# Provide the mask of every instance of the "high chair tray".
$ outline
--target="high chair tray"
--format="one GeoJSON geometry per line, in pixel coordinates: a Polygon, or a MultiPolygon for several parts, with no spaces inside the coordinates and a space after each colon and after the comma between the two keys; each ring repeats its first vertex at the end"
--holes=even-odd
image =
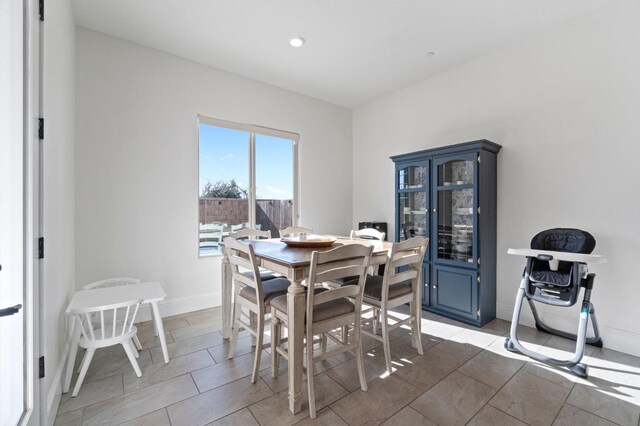
{"type": "Polygon", "coordinates": [[[534,257],[538,258],[539,255],[548,256],[552,256],[552,259],[544,259],[547,260],[556,260],[572,262],[587,263],[593,264],[606,263],[607,259],[603,256],[599,255],[585,254],[566,252],[552,251],[528,249],[519,249],[509,248],[507,254],[516,255],[527,257],[534,257]]]}

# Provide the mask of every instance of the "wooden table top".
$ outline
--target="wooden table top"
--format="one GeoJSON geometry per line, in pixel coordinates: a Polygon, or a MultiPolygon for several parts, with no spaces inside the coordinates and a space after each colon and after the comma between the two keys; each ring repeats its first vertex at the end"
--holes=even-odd
{"type": "Polygon", "coordinates": [[[292,267],[302,267],[310,265],[312,251],[327,251],[338,247],[342,245],[353,244],[362,244],[374,247],[373,254],[376,255],[386,254],[392,246],[391,242],[384,242],[376,240],[356,239],[352,240],[347,237],[338,237],[337,241],[331,246],[323,248],[298,248],[290,247],[278,239],[248,240],[242,240],[241,242],[247,244],[251,244],[257,257],[292,267]]]}

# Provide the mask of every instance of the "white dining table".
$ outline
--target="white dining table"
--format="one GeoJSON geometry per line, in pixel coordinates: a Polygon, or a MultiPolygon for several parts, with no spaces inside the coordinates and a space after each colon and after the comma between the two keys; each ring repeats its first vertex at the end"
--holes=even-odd
{"type": "MultiPolygon", "coordinates": [[[[352,244],[361,244],[373,247],[373,253],[369,265],[374,266],[384,264],[393,243],[378,241],[337,237],[337,241],[333,246],[320,249],[316,248],[297,248],[289,247],[279,239],[249,240],[242,242],[253,246],[255,255],[260,267],[279,273],[291,281],[287,294],[288,312],[288,339],[289,343],[288,386],[289,410],[294,414],[301,411],[302,397],[302,377],[303,367],[305,302],[303,280],[308,277],[311,255],[314,250],[328,250],[341,245],[352,244]]],[[[223,338],[228,339],[231,334],[232,278],[231,268],[227,252],[223,249],[222,268],[223,338]]]]}
{"type": "MultiPolygon", "coordinates": [[[[67,316],[73,310],[114,304],[134,300],[143,300],[142,304],[150,304],[156,334],[159,338],[165,363],[169,362],[168,352],[162,319],[158,305],[160,301],[164,300],[167,296],[159,282],[145,282],[141,283],[130,284],[79,291],[74,294],[66,310],[67,316]]],[[[69,391],[73,371],[81,332],[80,327],[76,327],[73,321],[69,329],[72,340],[69,349],[65,379],[63,383],[63,394],[69,391]]]]}

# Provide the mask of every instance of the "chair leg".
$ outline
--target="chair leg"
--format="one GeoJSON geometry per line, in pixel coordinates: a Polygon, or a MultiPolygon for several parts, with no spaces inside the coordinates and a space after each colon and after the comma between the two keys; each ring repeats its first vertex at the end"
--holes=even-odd
{"type": "Polygon", "coordinates": [[[85,349],[82,360],[78,367],[77,372],[78,373],[80,373],[82,366],[85,360],[87,355],[87,351],[85,349]]]}
{"type": "Polygon", "coordinates": [[[412,332],[412,339],[416,347],[417,351],[419,355],[423,355],[423,348],[421,342],[421,329],[420,325],[421,317],[420,306],[415,300],[410,303],[410,310],[413,317],[411,334],[412,332]]]}
{"type": "Polygon", "coordinates": [[[347,326],[343,326],[342,329],[342,340],[344,344],[348,344],[348,340],[349,336],[348,331],[349,333],[349,327],[347,326]]]}
{"type": "MultiPolygon", "coordinates": [[[[257,314],[253,312],[249,311],[249,323],[251,327],[255,330],[257,326],[257,314]]],[[[255,336],[251,336],[251,346],[256,346],[257,344],[256,338],[255,336]]]]}
{"type": "Polygon", "coordinates": [[[139,353],[137,348],[135,342],[133,342],[133,337],[130,342],[133,354],[135,358],[139,358],[139,353]]]}
{"type": "Polygon", "coordinates": [[[373,329],[373,334],[378,334],[380,322],[379,319],[379,309],[374,307],[373,310],[373,325],[372,323],[373,329]]]}
{"type": "Polygon", "coordinates": [[[149,306],[150,310],[149,308],[152,323],[154,330],[154,335],[157,336],[159,335],[157,325],[157,320],[154,315],[153,309],[149,306]]]}
{"type": "Polygon", "coordinates": [[[232,333],[230,342],[228,359],[233,359],[235,351],[238,338],[239,328],[239,322],[241,314],[241,307],[234,302],[232,309],[232,333]]]}
{"type": "Polygon", "coordinates": [[[137,376],[137,377],[141,377],[142,373],[137,362],[136,357],[135,357],[133,348],[130,341],[127,341],[122,343],[122,345],[132,365],[137,376]]]}
{"type": "Polygon", "coordinates": [[[133,342],[137,350],[138,351],[142,350],[142,346],[138,337],[137,334],[133,336],[133,342]]]}
{"type": "Polygon", "coordinates": [[[280,345],[281,333],[281,329],[280,322],[275,316],[272,310],[271,331],[271,372],[272,378],[278,377],[279,371],[279,354],[277,349],[280,345]]]}
{"type": "Polygon", "coordinates": [[[315,392],[314,385],[314,371],[313,348],[313,336],[310,337],[312,338],[308,338],[306,347],[307,367],[307,376],[308,394],[308,398],[310,417],[315,420],[316,416],[315,392]]]}
{"type": "Polygon", "coordinates": [[[367,392],[368,388],[365,370],[364,365],[364,361],[362,343],[361,324],[358,320],[354,328],[354,338],[356,341],[356,359],[359,378],[362,391],[367,392]]]}
{"type": "Polygon", "coordinates": [[[77,395],[85,377],[87,371],[92,359],[96,349],[87,349],[86,353],[81,366],[80,373],[73,391],[72,394],[73,397],[77,396],[77,395]]]}
{"type": "Polygon", "coordinates": [[[328,340],[326,334],[327,333],[322,333],[320,337],[321,337],[320,348],[321,352],[326,352],[327,350],[327,346],[328,340]]]}
{"type": "Polygon", "coordinates": [[[393,372],[391,364],[390,346],[389,337],[389,327],[386,307],[381,310],[381,322],[383,343],[383,347],[387,372],[389,375],[393,372]]]}
{"type": "Polygon", "coordinates": [[[257,333],[254,364],[252,376],[251,383],[256,383],[258,376],[260,364],[261,357],[263,348],[264,330],[264,313],[260,312],[262,313],[256,315],[256,327],[257,333]]]}

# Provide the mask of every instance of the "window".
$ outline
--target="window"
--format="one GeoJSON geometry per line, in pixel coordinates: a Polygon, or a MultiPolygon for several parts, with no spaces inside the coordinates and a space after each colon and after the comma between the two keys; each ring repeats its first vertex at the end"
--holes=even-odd
{"type": "Polygon", "coordinates": [[[297,223],[297,146],[300,135],[262,127],[229,122],[200,116],[199,121],[199,248],[200,257],[220,253],[219,244],[224,237],[245,227],[270,230],[273,237],[279,236],[279,230],[297,223]]]}

